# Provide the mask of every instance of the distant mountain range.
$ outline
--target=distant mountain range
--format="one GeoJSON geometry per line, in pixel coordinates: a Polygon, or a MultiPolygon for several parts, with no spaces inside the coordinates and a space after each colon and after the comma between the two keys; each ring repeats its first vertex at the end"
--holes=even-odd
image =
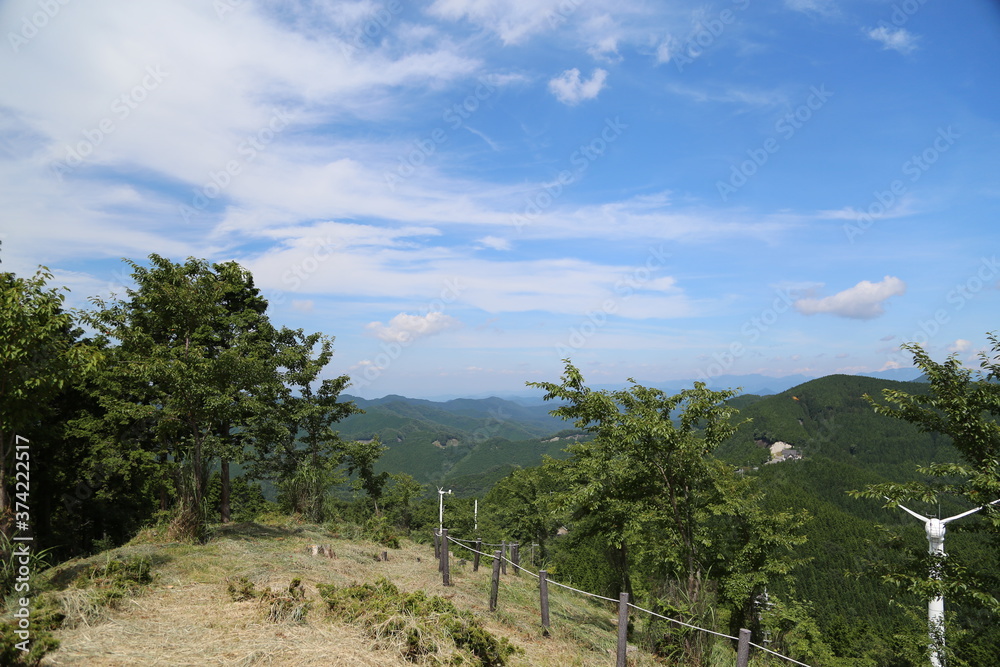
{"type": "MultiPolygon", "coordinates": [[[[518,397],[459,398],[441,401],[390,395],[373,400],[343,394],[343,399],[352,400],[366,412],[346,418],[337,427],[344,439],[369,440],[377,437],[389,448],[377,466],[382,470],[407,473],[423,484],[449,484],[470,495],[481,492],[515,468],[538,465],[544,456],[565,457],[566,438],[579,434],[571,424],[548,414],[557,404],[543,402],[539,394],[529,399],[518,397]]],[[[910,369],[859,376],[836,375],[814,380],[800,375],[777,378],[760,375],[721,376],[706,383],[712,388],[742,387],[743,393],[733,403],[742,410],[749,408],[754,418],[754,429],[768,437],[787,441],[797,445],[809,445],[808,426],[797,422],[802,405],[791,405],[786,395],[790,390],[807,387],[839,387],[827,401],[830,406],[850,403],[853,419],[858,419],[863,431],[874,432],[869,420],[877,417],[867,404],[859,405],[855,385],[875,392],[902,377],[911,381],[918,371],[910,369]],[[837,392],[849,391],[849,400],[837,392]]],[[[753,434],[744,434],[738,445],[727,448],[733,463],[762,460],[763,453],[755,447],[753,434]]],[[[670,395],[692,386],[694,380],[655,384],[670,395]]],[[[595,389],[621,388],[597,385],[595,389]]],[[[824,395],[831,394],[831,389],[821,389],[824,395]]]]}
{"type": "MultiPolygon", "coordinates": [[[[769,395],[779,393],[788,389],[818,378],[801,374],[776,377],[759,374],[747,374],[745,375],[722,375],[708,379],[705,384],[712,389],[741,388],[743,394],[769,395]]],[[[536,389],[526,389],[516,392],[483,393],[464,397],[471,399],[500,398],[524,405],[538,405],[543,404],[540,391],[536,389]]],[[[914,367],[904,369],[892,369],[868,373],[860,373],[859,376],[900,381],[920,381],[921,372],[914,367]]],[[[658,382],[638,380],[640,384],[661,389],[673,393],[692,387],[696,378],[658,382]]],[[[590,385],[596,389],[619,389],[627,386],[623,384],[590,385]]],[[[442,402],[456,399],[455,395],[440,395],[426,400],[442,402]]]]}

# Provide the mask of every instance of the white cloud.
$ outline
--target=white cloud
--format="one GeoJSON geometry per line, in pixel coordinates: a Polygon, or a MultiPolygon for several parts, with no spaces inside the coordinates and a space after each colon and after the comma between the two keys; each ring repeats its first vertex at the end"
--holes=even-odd
{"type": "Polygon", "coordinates": [[[467,20],[497,34],[505,44],[515,44],[523,41],[533,34],[552,29],[560,21],[559,0],[436,0],[429,9],[429,13],[440,18],[456,21],[467,20]]]}
{"type": "Polygon", "coordinates": [[[948,346],[948,351],[954,353],[963,353],[969,351],[972,347],[971,341],[963,339],[958,339],[948,346]]]}
{"type": "Polygon", "coordinates": [[[785,0],[786,7],[795,11],[806,13],[815,13],[823,15],[830,15],[836,13],[837,9],[834,0],[785,0]]]}
{"type": "Polygon", "coordinates": [[[779,90],[757,90],[732,86],[717,86],[717,85],[697,87],[674,84],[669,84],[666,89],[671,93],[685,97],[699,103],[712,102],[717,102],[743,105],[751,107],[773,107],[789,105],[790,100],[786,92],[779,90]]]}
{"type": "Polygon", "coordinates": [[[511,245],[510,240],[494,236],[487,236],[477,240],[477,243],[484,247],[486,247],[500,251],[506,251],[511,249],[511,245]]]}
{"type": "Polygon", "coordinates": [[[307,313],[312,313],[315,305],[313,300],[292,300],[291,305],[292,309],[300,312],[307,313]]]}
{"type": "Polygon", "coordinates": [[[666,36],[659,44],[656,49],[656,60],[658,64],[665,64],[670,62],[679,46],[674,38],[670,36],[666,36]]]}
{"type": "Polygon", "coordinates": [[[917,47],[916,43],[918,38],[903,28],[891,28],[887,26],[881,26],[879,27],[866,30],[866,35],[870,38],[882,44],[884,49],[889,50],[895,50],[903,54],[907,54],[913,52],[917,47]]]}
{"type": "Polygon", "coordinates": [[[862,281],[854,286],[829,297],[821,298],[802,298],[795,301],[794,305],[799,312],[807,315],[826,313],[853,319],[872,319],[884,313],[883,302],[890,297],[905,293],[906,285],[901,279],[887,275],[881,282],[862,281]]]}
{"type": "Polygon", "coordinates": [[[379,321],[369,323],[366,328],[373,335],[384,341],[405,344],[411,343],[416,339],[429,336],[459,327],[461,323],[455,318],[439,311],[432,311],[423,316],[400,313],[392,318],[386,326],[379,321]]]}
{"type": "Polygon", "coordinates": [[[596,98],[604,87],[607,76],[607,71],[598,67],[594,70],[589,80],[582,80],[579,69],[573,68],[565,71],[559,76],[549,81],[549,90],[561,102],[568,105],[575,105],[584,100],[596,98]]]}

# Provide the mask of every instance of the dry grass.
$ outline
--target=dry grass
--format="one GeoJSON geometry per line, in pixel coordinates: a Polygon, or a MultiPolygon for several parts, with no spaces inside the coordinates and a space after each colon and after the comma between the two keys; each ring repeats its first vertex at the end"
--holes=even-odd
{"type": "MultiPolygon", "coordinates": [[[[315,526],[265,526],[242,524],[218,530],[208,544],[138,543],[114,551],[129,555],[148,555],[154,561],[154,581],[144,593],[122,600],[117,609],[89,609],[85,596],[69,584],[77,573],[106,556],[62,564],[47,574],[72,622],[54,633],[63,645],[41,662],[47,666],[178,665],[410,665],[394,650],[379,650],[363,629],[330,619],[315,587],[319,584],[350,585],[386,577],[404,591],[422,590],[448,599],[459,608],[473,612],[490,632],[505,637],[524,651],[509,660],[513,666],[604,667],[614,663],[615,631],[613,609],[596,605],[575,594],[550,587],[552,631],[549,637],[543,636],[538,610],[537,583],[532,577],[507,575],[501,586],[498,613],[487,611],[490,570],[486,565],[473,574],[471,562],[454,567],[451,587],[443,587],[431,547],[403,540],[402,549],[388,551],[389,561],[376,560],[385,548],[370,542],[341,540],[315,526]],[[227,590],[227,581],[244,576],[258,590],[287,591],[291,579],[301,578],[305,599],[313,602],[302,622],[270,622],[258,599],[235,602],[227,590]],[[338,557],[333,560],[307,553],[311,544],[331,544],[338,557]]],[[[651,656],[634,651],[632,665],[656,665],[651,656]]]]}

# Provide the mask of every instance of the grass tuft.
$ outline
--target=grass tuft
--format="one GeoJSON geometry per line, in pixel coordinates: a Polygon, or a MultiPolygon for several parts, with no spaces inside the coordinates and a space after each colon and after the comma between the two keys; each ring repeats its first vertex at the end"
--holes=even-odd
{"type": "Polygon", "coordinates": [[[366,627],[381,648],[393,648],[408,661],[436,664],[463,664],[467,659],[471,664],[486,667],[503,667],[510,656],[520,650],[504,637],[497,637],[485,629],[470,612],[458,610],[453,603],[438,596],[429,596],[423,591],[405,594],[384,577],[372,583],[358,584],[341,588],[331,585],[319,585],[320,594],[334,616],[366,627]]]}

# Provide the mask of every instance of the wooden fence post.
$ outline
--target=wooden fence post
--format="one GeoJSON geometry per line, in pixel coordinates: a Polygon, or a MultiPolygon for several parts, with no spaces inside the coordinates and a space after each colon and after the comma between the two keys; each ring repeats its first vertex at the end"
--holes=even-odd
{"type": "Polygon", "coordinates": [[[505,540],[502,540],[501,545],[501,572],[503,575],[507,575],[506,558],[507,548],[507,544],[505,540]]]}
{"type": "Polygon", "coordinates": [[[548,589],[547,582],[547,570],[539,570],[540,605],[541,609],[541,622],[544,629],[544,635],[548,637],[548,629],[550,626],[548,589]]]}
{"type": "Polygon", "coordinates": [[[502,551],[499,550],[495,552],[492,572],[491,589],[489,604],[489,609],[491,612],[496,610],[498,593],[498,589],[500,574],[502,551]]]}
{"type": "Polygon", "coordinates": [[[618,622],[618,638],[616,667],[626,667],[627,643],[627,629],[629,612],[628,601],[629,596],[627,592],[622,592],[619,599],[618,622]]]}
{"type": "Polygon", "coordinates": [[[477,572],[479,568],[480,560],[480,553],[482,550],[482,538],[477,538],[474,556],[473,561],[473,572],[477,572]]]}
{"type": "Polygon", "coordinates": [[[441,562],[442,582],[444,586],[450,586],[449,555],[450,551],[448,541],[448,529],[442,529],[441,538],[441,562]]]}
{"type": "Polygon", "coordinates": [[[515,576],[519,576],[519,543],[513,543],[511,550],[511,560],[514,566],[513,573],[515,576]]]}
{"type": "Polygon", "coordinates": [[[435,528],[433,532],[434,540],[435,558],[440,560],[440,536],[435,528]]]}
{"type": "Polygon", "coordinates": [[[746,629],[740,629],[737,656],[737,667],[748,667],[749,661],[751,631],[746,629]]]}

